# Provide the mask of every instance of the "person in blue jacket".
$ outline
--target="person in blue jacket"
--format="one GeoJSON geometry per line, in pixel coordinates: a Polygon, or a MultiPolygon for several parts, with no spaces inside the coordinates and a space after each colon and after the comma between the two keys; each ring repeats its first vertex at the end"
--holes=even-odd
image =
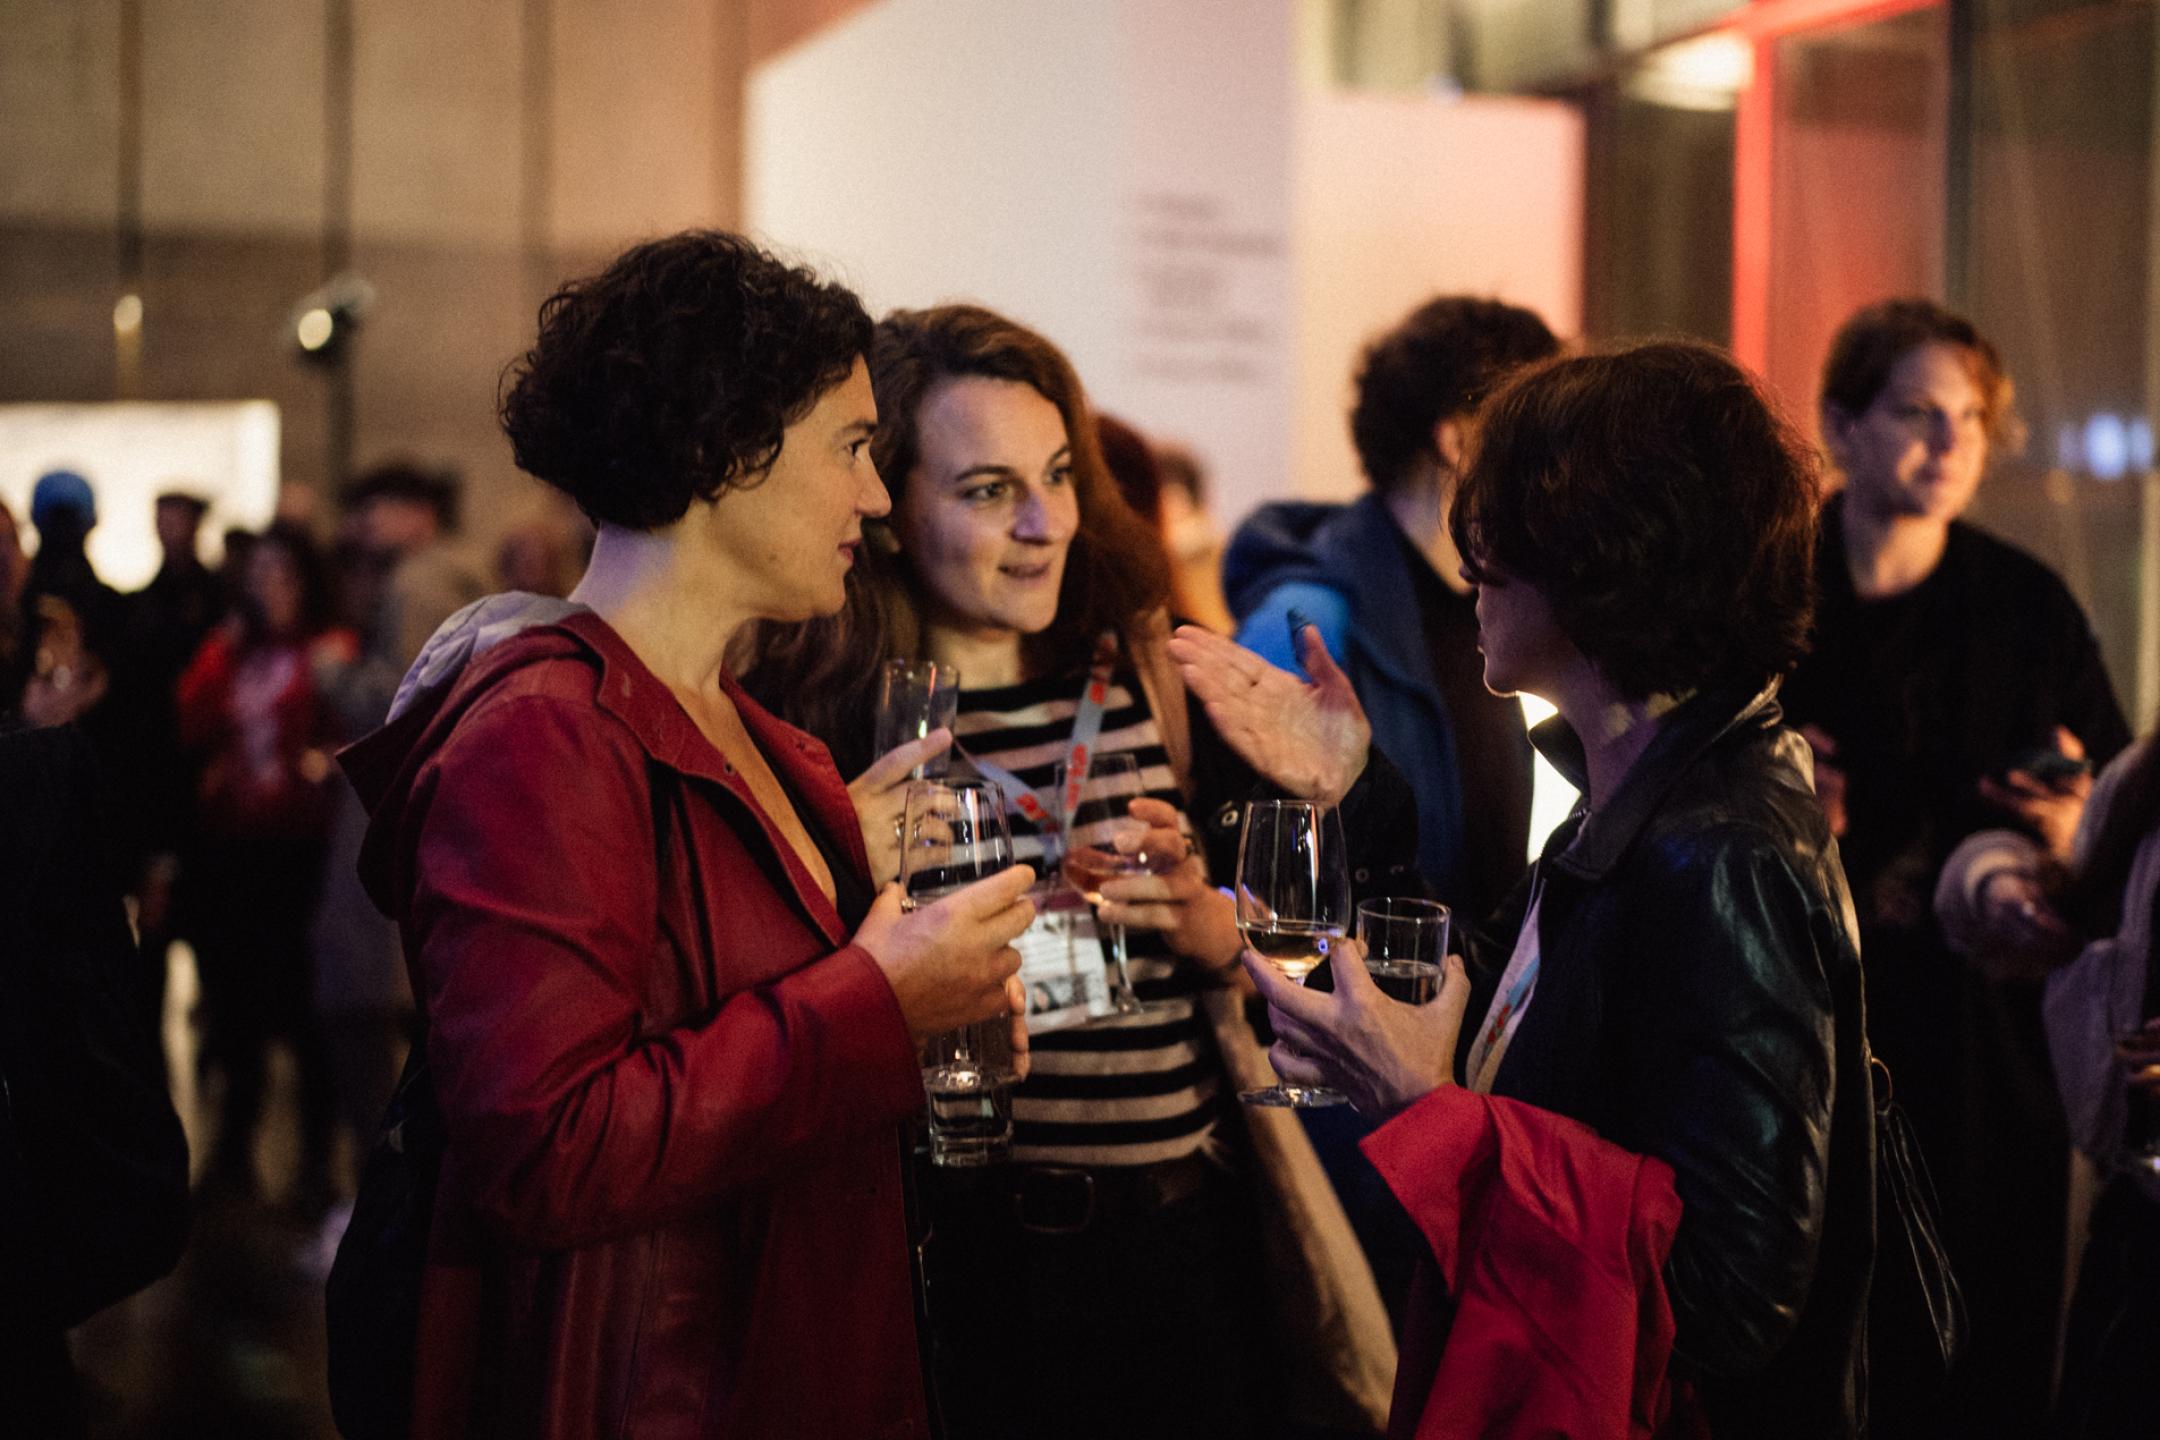
{"type": "MultiPolygon", "coordinates": [[[[1558,341],[1536,313],[1492,299],[1446,295],[1427,301],[1367,347],[1360,363],[1349,427],[1370,491],[1351,505],[1283,502],[1260,508],[1235,534],[1225,555],[1224,592],[1239,623],[1237,642],[1297,674],[1294,630],[1311,623],[1348,676],[1372,725],[1372,742],[1410,779],[1417,812],[1417,871],[1428,890],[1469,920],[1489,914],[1508,896],[1527,867],[1533,760],[1519,701],[1486,689],[1473,595],[1445,521],[1476,410],[1510,373],[1557,353],[1558,341]]],[[[1298,1112],[1367,1255],[1384,1300],[1399,1327],[1422,1239],[1357,1145],[1372,1126],[1347,1108],[1298,1112]]]]}
{"type": "Polygon", "coordinates": [[[1483,683],[1472,596],[1444,520],[1474,413],[1487,394],[1514,370],[1557,353],[1558,341],[1536,313],[1492,299],[1444,295],[1423,304],[1363,352],[1349,425],[1370,492],[1351,505],[1283,502],[1262,507],[1235,533],[1226,555],[1224,581],[1242,645],[1295,673],[1291,618],[1314,624],[1350,679],[1372,723],[1374,743],[1411,779],[1419,815],[1418,870],[1435,895],[1467,914],[1483,915],[1504,898],[1526,867],[1533,760],[1517,700],[1492,696],[1483,683]]]}

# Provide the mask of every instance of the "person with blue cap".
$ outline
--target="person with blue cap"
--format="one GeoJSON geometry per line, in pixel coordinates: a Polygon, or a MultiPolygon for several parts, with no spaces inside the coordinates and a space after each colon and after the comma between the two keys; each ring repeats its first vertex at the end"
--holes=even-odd
{"type": "Polygon", "coordinates": [[[33,492],[31,511],[33,525],[42,533],[55,523],[78,529],[85,535],[97,524],[97,513],[94,493],[87,479],[77,472],[62,469],[48,472],[36,482],[33,492]]]}
{"type": "Polygon", "coordinates": [[[55,697],[54,718],[96,705],[118,633],[120,597],[98,577],[86,552],[87,537],[98,519],[95,497],[88,479],[72,470],[56,469],[42,476],[33,487],[30,511],[39,541],[20,600],[21,626],[33,671],[49,684],[42,693],[55,697]],[[67,637],[63,650],[87,652],[77,664],[64,657],[47,664],[50,637],[67,637]],[[82,698],[74,703],[60,703],[71,692],[82,698]]]}

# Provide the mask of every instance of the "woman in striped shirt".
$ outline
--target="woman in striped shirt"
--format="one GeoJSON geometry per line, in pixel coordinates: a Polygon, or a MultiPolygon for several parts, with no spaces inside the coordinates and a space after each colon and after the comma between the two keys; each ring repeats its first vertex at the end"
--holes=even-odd
{"type": "MultiPolygon", "coordinates": [[[[1070,749],[1080,697],[1099,647],[1115,656],[1095,753],[1135,756],[1155,826],[1186,825],[1203,850],[1172,875],[1110,881],[1101,920],[1128,925],[1135,982],[1149,1009],[1036,1038],[1032,1073],[1016,1093],[1014,1163],[979,1171],[928,1171],[928,1299],[938,1396],[950,1435],[1212,1436],[1262,1433],[1270,1399],[1260,1326],[1262,1262],[1231,1145],[1217,1127],[1233,1099],[1197,996],[1230,980],[1240,946],[1230,903],[1207,882],[1232,866],[1241,810],[1256,781],[1187,698],[1166,655],[1168,571],[1155,535],[1120,499],[1103,464],[1087,402],[1069,363],[1047,340],[982,308],[951,306],[890,315],[877,327],[871,369],[881,417],[872,455],[895,500],[882,547],[873,541],[841,618],[786,636],[767,636],[751,684],[775,709],[829,741],[845,774],[864,768],[878,661],[918,655],[958,667],[962,680],[956,742],[966,756],[1016,776],[1049,806],[1053,767],[1070,749]]],[[[890,840],[892,800],[866,779],[856,792],[867,835],[890,840]]],[[[1041,863],[1041,832],[1014,813],[1020,858],[1041,863]]]]}

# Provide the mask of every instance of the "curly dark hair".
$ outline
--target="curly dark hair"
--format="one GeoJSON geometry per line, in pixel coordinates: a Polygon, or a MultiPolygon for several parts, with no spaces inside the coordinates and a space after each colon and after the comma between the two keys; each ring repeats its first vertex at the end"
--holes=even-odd
{"type": "Polygon", "coordinates": [[[1451,507],[1450,526],[1469,572],[1480,584],[1532,583],[1543,593],[1565,635],[1623,694],[1638,699],[1710,688],[1757,687],[1789,671],[1805,651],[1812,608],[1819,486],[1814,454],[1749,373],[1715,348],[1689,342],[1660,342],[1611,353],[1554,360],[1507,380],[1489,401],[1451,507]]]}
{"type": "Polygon", "coordinates": [[[1993,344],[1967,319],[1925,298],[1897,298],[1866,306],[1845,320],[1834,338],[1824,364],[1819,400],[1825,408],[1833,407],[1847,417],[1858,417],[1872,407],[1898,363],[1913,351],[1931,343],[1944,343],[1963,351],[1971,378],[1981,393],[1988,438],[1996,446],[2011,451],[2022,445],[2026,430],[2016,410],[2014,386],[1993,344]]]}
{"type": "Polygon", "coordinates": [[[698,498],[707,501],[766,472],[780,451],[784,431],[845,377],[870,347],[871,321],[854,293],[773,257],[738,235],[709,230],[686,232],[637,245],[598,274],[566,284],[541,306],[535,346],[506,370],[498,410],[518,467],[569,495],[592,521],[648,531],[678,520],[698,498]]]}
{"type": "MultiPolygon", "coordinates": [[[[1043,633],[1023,638],[1030,673],[1045,675],[1085,666],[1097,636],[1107,629],[1123,631],[1169,600],[1168,562],[1156,531],[1130,508],[1104,460],[1096,420],[1072,363],[1050,340],[986,308],[956,304],[892,312],[877,324],[869,363],[880,417],[870,453],[897,509],[919,463],[920,415],[933,390],[946,379],[984,377],[1025,383],[1058,407],[1068,437],[1080,522],[1067,557],[1055,619],[1043,633]]],[[[862,563],[849,578],[849,602],[838,616],[797,625],[758,625],[737,668],[751,693],[781,716],[826,741],[847,774],[868,763],[868,726],[880,661],[921,653],[921,621],[915,597],[920,584],[885,521],[868,522],[862,563]]]]}
{"type": "Polygon", "coordinates": [[[1399,487],[1419,460],[1432,454],[1434,427],[1442,420],[1474,412],[1498,382],[1515,369],[1556,355],[1560,345],[1539,315],[1495,299],[1443,295],[1426,302],[1365,350],[1355,382],[1356,396],[1350,420],[1353,441],[1368,481],[1383,493],[1399,487]]]}

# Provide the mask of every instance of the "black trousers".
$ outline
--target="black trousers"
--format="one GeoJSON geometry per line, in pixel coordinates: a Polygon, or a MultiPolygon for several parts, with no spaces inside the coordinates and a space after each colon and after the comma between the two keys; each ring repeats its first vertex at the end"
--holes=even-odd
{"type": "Polygon", "coordinates": [[[2148,1198],[2125,1178],[2110,1184],[2095,1209],[2071,1308],[2054,1433],[2063,1440],[2147,1440],[2160,1432],[2160,1391],[2155,1388],[2160,1371],[2160,1203],[2148,1198]]]}
{"type": "Polygon", "coordinates": [[[244,1176],[263,1097],[267,1048],[273,1040],[283,1039],[294,1053],[299,1081],[304,1179],[316,1178],[329,1159],[334,1119],[334,1095],[327,1058],[313,1010],[309,928],[320,889],[325,851],[318,845],[260,838],[205,839],[189,881],[188,921],[196,939],[205,1023],[203,1058],[223,1072],[225,1083],[215,1164],[244,1176]]]}
{"type": "Polygon", "coordinates": [[[949,1440],[1216,1437],[1239,1440],[1272,1434],[1258,1232],[1236,1176],[1195,1156],[1143,1174],[1004,1166],[977,1171],[931,1170],[924,1180],[931,1228],[925,1251],[932,1379],[949,1440]]]}

